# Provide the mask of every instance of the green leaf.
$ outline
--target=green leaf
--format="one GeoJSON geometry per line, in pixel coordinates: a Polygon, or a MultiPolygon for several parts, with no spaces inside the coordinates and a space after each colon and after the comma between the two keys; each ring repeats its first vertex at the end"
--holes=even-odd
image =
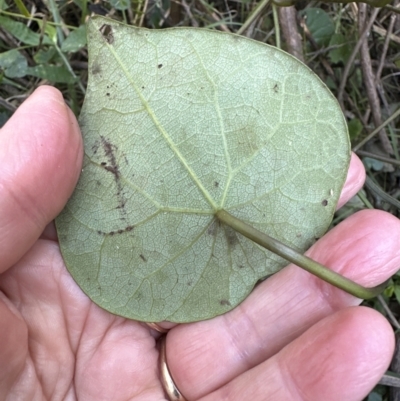
{"type": "Polygon", "coordinates": [[[112,7],[113,7],[117,10],[127,10],[129,7],[130,1],[128,0],[109,0],[110,3],[112,7]]]}
{"type": "Polygon", "coordinates": [[[361,133],[363,129],[363,127],[362,122],[358,119],[356,118],[354,118],[348,122],[348,127],[350,139],[353,140],[357,139],[361,133]]]}
{"type": "Polygon", "coordinates": [[[52,47],[48,47],[40,49],[34,56],[34,61],[38,64],[44,64],[50,62],[53,58],[58,56],[58,52],[54,46],[50,46],[52,47]]]}
{"type": "Polygon", "coordinates": [[[397,301],[400,305],[400,286],[396,285],[394,287],[394,293],[397,301]]]}
{"type": "Polygon", "coordinates": [[[309,30],[317,44],[321,46],[328,46],[331,37],[334,33],[335,28],[332,20],[326,12],[319,8],[315,8],[309,7],[300,13],[306,18],[306,23],[309,30]]]}
{"type": "Polygon", "coordinates": [[[51,82],[62,83],[72,83],[76,82],[74,78],[65,66],[45,65],[41,64],[33,67],[28,67],[27,74],[43,79],[45,79],[51,82]]]}
{"type": "Polygon", "coordinates": [[[8,120],[10,118],[10,114],[12,114],[8,111],[0,111],[0,127],[1,129],[8,120]]]}
{"type": "Polygon", "coordinates": [[[5,74],[8,78],[17,78],[24,77],[27,73],[28,68],[28,64],[26,59],[18,50],[15,49],[1,53],[0,54],[0,70],[3,70],[5,74]]]}
{"type": "Polygon", "coordinates": [[[329,51],[329,57],[332,63],[337,63],[341,62],[344,64],[346,64],[350,56],[352,51],[352,47],[349,42],[345,35],[339,34],[333,34],[329,42],[329,46],[335,46],[335,48],[329,51]]]}
{"type": "Polygon", "coordinates": [[[382,395],[378,394],[380,393],[375,392],[371,392],[368,396],[368,397],[367,401],[382,401],[382,395]]]}
{"type": "Polygon", "coordinates": [[[156,30],[134,28],[97,16],[89,21],[88,38],[90,78],[80,119],[85,145],[83,172],[72,197],[56,222],[61,250],[68,269],[86,294],[96,303],[112,313],[138,320],[183,322],[207,319],[232,309],[246,297],[259,280],[281,269],[285,261],[220,223],[215,217],[216,212],[222,209],[298,250],[305,250],[328,229],[346,175],[350,156],[347,127],[338,103],[317,76],[295,58],[275,48],[240,36],[202,29],[187,28],[156,30]]]}
{"type": "Polygon", "coordinates": [[[20,41],[28,45],[38,46],[42,38],[42,44],[53,45],[52,41],[45,35],[43,37],[39,34],[33,31],[28,27],[22,23],[16,21],[7,17],[0,16],[0,26],[9,33],[14,36],[20,41]]]}
{"type": "Polygon", "coordinates": [[[61,49],[64,52],[75,52],[79,50],[85,46],[87,42],[86,39],[86,25],[82,25],[77,29],[73,31],[72,31],[63,43],[61,49]]]}
{"type": "Polygon", "coordinates": [[[369,170],[371,169],[375,171],[382,171],[382,170],[384,166],[384,162],[372,158],[366,157],[365,156],[362,160],[365,167],[369,170]]]}
{"type": "Polygon", "coordinates": [[[9,8],[8,4],[7,4],[6,0],[0,0],[0,10],[5,10],[9,8]]]}

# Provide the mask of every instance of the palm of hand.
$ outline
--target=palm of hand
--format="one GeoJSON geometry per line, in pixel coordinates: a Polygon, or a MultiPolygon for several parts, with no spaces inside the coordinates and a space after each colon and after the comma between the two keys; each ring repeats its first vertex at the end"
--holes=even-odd
{"type": "MultiPolygon", "coordinates": [[[[113,316],[94,305],[81,291],[66,271],[51,227],[36,241],[44,227],[61,209],[74,186],[79,172],[81,145],[75,121],[54,89],[40,88],[18,112],[20,120],[13,118],[1,132],[0,141],[10,146],[0,148],[0,160],[12,167],[0,183],[6,194],[0,201],[0,221],[8,233],[0,239],[1,254],[8,255],[0,263],[0,291],[0,398],[14,400],[166,400],[159,379],[156,334],[140,323],[113,316]],[[28,157],[12,159],[13,133],[28,128],[25,144],[36,165],[32,168],[28,157]],[[21,120],[25,116],[41,117],[41,110],[52,110],[34,132],[41,136],[32,135],[29,119],[21,120]],[[50,150],[43,158],[42,140],[50,150]]],[[[393,338],[390,328],[380,315],[369,309],[348,307],[359,303],[354,298],[321,282],[295,267],[290,266],[257,287],[247,300],[232,312],[209,321],[177,326],[170,331],[167,338],[168,364],[178,387],[189,400],[320,400],[359,400],[367,393],[387,367],[393,347],[393,338]]],[[[399,222],[390,215],[375,211],[356,214],[329,233],[309,251],[311,256],[362,283],[372,285],[382,281],[396,270],[400,258],[397,246],[400,235],[399,222]],[[375,248],[370,247],[372,235],[375,240],[375,248]]],[[[361,166],[354,161],[342,199],[342,203],[356,191],[362,180],[361,166]]]]}
{"type": "Polygon", "coordinates": [[[155,347],[155,339],[147,328],[136,322],[131,322],[103,311],[92,303],[79,289],[65,269],[56,243],[46,240],[39,240],[25,257],[16,265],[3,274],[0,286],[25,319],[26,326],[21,322],[14,322],[18,329],[10,332],[15,348],[14,361],[20,361],[23,367],[17,380],[8,391],[19,400],[45,399],[50,400],[64,399],[101,400],[129,400],[140,394],[142,399],[163,400],[163,391],[158,379],[157,366],[158,353],[155,347]]]}

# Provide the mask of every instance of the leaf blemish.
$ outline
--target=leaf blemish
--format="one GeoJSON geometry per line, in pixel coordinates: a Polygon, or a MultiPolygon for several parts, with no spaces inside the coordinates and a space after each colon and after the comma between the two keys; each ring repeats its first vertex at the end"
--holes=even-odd
{"type": "Polygon", "coordinates": [[[147,260],[143,254],[140,254],[140,258],[145,262],[147,262],[147,260]]]}
{"type": "Polygon", "coordinates": [[[105,232],[100,230],[97,230],[97,234],[102,235],[108,235],[113,236],[116,234],[123,234],[123,233],[132,231],[134,228],[133,224],[128,226],[123,229],[120,229],[116,231],[105,232]]]}
{"type": "MultiPolygon", "coordinates": [[[[105,170],[113,174],[114,176],[117,191],[116,194],[118,201],[117,209],[123,209],[123,212],[125,212],[124,207],[126,203],[126,200],[123,193],[123,186],[121,182],[121,175],[117,161],[115,152],[119,149],[114,145],[107,139],[103,136],[100,136],[101,142],[102,148],[103,146],[104,153],[108,160],[108,163],[102,162],[101,165],[105,170]]],[[[125,217],[122,218],[124,221],[125,217]]]]}
{"type": "Polygon", "coordinates": [[[120,179],[120,175],[119,168],[116,162],[116,158],[114,152],[116,148],[106,139],[102,136],[101,135],[101,140],[104,151],[106,156],[109,160],[109,162],[110,166],[107,166],[107,163],[103,162],[101,164],[105,169],[113,174],[114,174],[116,180],[120,179]]]}
{"type": "Polygon", "coordinates": [[[119,178],[119,171],[117,166],[108,166],[104,165],[105,170],[110,172],[116,176],[116,178],[119,178]]]}
{"type": "Polygon", "coordinates": [[[321,202],[322,206],[327,206],[328,204],[328,200],[325,199],[321,202]]]}
{"type": "Polygon", "coordinates": [[[94,63],[92,69],[92,71],[91,69],[93,75],[99,74],[101,72],[101,68],[100,64],[94,63]]]}
{"type": "Polygon", "coordinates": [[[228,227],[226,227],[225,230],[227,241],[230,246],[235,246],[239,241],[237,237],[236,232],[232,229],[228,227]]]}
{"type": "Polygon", "coordinates": [[[224,299],[220,300],[220,305],[226,306],[230,306],[231,304],[228,300],[224,299]]]}
{"type": "Polygon", "coordinates": [[[163,64],[158,64],[158,67],[159,69],[163,67],[163,64]]]}
{"type": "Polygon", "coordinates": [[[110,24],[105,24],[101,26],[99,30],[102,35],[105,39],[110,45],[114,43],[114,39],[113,30],[110,24]]]}
{"type": "Polygon", "coordinates": [[[215,236],[217,232],[217,225],[215,219],[208,228],[207,230],[207,234],[212,235],[210,236],[215,236]]]}

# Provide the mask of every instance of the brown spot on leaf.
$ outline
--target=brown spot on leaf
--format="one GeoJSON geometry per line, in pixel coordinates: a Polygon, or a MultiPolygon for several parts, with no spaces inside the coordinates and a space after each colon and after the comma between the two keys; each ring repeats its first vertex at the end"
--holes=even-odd
{"type": "Polygon", "coordinates": [[[130,225],[126,227],[125,228],[116,230],[117,231],[104,232],[100,230],[97,230],[97,233],[100,235],[108,235],[113,236],[119,234],[123,234],[123,233],[132,231],[134,228],[134,226],[132,225],[130,225]]]}
{"type": "Polygon", "coordinates": [[[145,262],[147,262],[147,260],[143,254],[140,254],[140,258],[145,262]]]}
{"type": "Polygon", "coordinates": [[[112,45],[114,42],[114,38],[113,29],[111,25],[107,24],[103,24],[100,28],[99,30],[104,38],[107,42],[108,44],[112,45]]]}
{"type": "Polygon", "coordinates": [[[158,64],[158,67],[159,69],[163,67],[163,64],[158,64]]]}
{"type": "Polygon", "coordinates": [[[115,175],[115,176],[118,180],[119,177],[119,173],[120,174],[117,166],[108,166],[104,165],[105,170],[110,172],[115,175]]]}
{"type": "Polygon", "coordinates": [[[101,72],[101,68],[100,64],[96,63],[93,63],[93,65],[91,71],[93,75],[99,74],[101,72]]]}
{"type": "Polygon", "coordinates": [[[213,221],[210,225],[207,230],[207,234],[213,236],[215,236],[217,232],[218,226],[218,222],[220,221],[213,220],[213,221]]]}
{"type": "Polygon", "coordinates": [[[220,300],[220,305],[225,306],[231,306],[231,304],[228,300],[224,299],[220,300]]]}
{"type": "Polygon", "coordinates": [[[236,233],[233,229],[229,227],[225,227],[225,232],[228,244],[232,247],[234,247],[239,241],[236,233]]]}
{"type": "Polygon", "coordinates": [[[328,204],[328,200],[325,199],[321,202],[322,206],[327,206],[328,204]]]}

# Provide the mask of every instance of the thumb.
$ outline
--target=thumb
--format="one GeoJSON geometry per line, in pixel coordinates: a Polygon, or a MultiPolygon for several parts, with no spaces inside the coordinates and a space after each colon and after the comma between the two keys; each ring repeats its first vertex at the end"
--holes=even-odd
{"type": "Polygon", "coordinates": [[[43,86],[37,89],[19,108],[7,123],[0,131],[0,246],[0,274],[21,258],[39,237],[44,228],[62,209],[73,190],[78,179],[81,167],[83,151],[81,135],[76,119],[65,103],[60,92],[53,87],[43,86]]]}

